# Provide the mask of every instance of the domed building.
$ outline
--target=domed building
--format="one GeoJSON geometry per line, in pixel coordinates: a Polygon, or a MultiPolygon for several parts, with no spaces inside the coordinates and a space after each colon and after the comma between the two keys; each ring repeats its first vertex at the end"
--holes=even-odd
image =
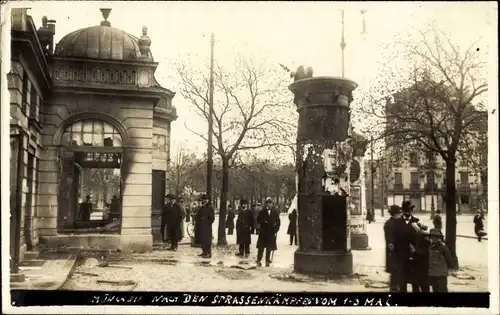
{"type": "Polygon", "coordinates": [[[103,20],[100,24],[70,32],[54,46],[55,22],[44,17],[41,27],[37,30],[32,19],[24,9],[12,9],[12,69],[8,76],[12,118],[11,123],[11,213],[15,221],[12,235],[11,250],[16,250],[19,260],[39,243],[52,248],[60,245],[83,248],[119,249],[123,251],[152,251],[153,239],[159,239],[159,217],[166,190],[166,176],[170,145],[170,125],[177,117],[172,101],[175,93],[159,84],[155,78],[157,66],[150,49],[152,43],[145,26],[137,37],[112,26],[109,20],[110,9],[101,9],[103,20]]]}

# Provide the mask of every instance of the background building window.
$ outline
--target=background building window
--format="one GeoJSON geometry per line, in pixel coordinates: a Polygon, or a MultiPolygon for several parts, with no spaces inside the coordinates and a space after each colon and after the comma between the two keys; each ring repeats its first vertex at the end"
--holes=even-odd
{"type": "Polygon", "coordinates": [[[414,152],[410,153],[410,167],[418,167],[418,154],[414,152]]]}
{"type": "Polygon", "coordinates": [[[468,185],[469,181],[469,176],[468,172],[460,172],[460,183],[463,185],[468,185]]]}
{"type": "Polygon", "coordinates": [[[153,138],[153,149],[158,151],[165,152],[166,150],[166,136],[160,135],[154,135],[153,138]]]}
{"type": "Polygon", "coordinates": [[[426,176],[427,180],[427,184],[434,184],[435,182],[434,176],[434,172],[428,171],[430,172],[427,172],[426,176]]]}
{"type": "Polygon", "coordinates": [[[402,183],[402,173],[400,172],[396,172],[398,173],[394,173],[394,183],[397,185],[401,185],[402,183]]]}
{"type": "Polygon", "coordinates": [[[39,121],[40,101],[37,91],[32,84],[30,96],[30,119],[35,119],[33,120],[39,121]]]}
{"type": "Polygon", "coordinates": [[[410,182],[412,185],[420,183],[419,182],[419,173],[417,172],[411,172],[410,175],[410,182]]]}
{"type": "Polygon", "coordinates": [[[27,103],[29,91],[29,78],[27,72],[23,70],[22,92],[22,101],[21,108],[23,113],[27,115],[28,104],[27,103]]]}

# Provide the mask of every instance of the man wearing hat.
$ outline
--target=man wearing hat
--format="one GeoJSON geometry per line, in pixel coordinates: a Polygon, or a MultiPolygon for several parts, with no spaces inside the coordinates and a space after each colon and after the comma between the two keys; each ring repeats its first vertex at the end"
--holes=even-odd
{"type": "Polygon", "coordinates": [[[240,202],[240,207],[236,223],[236,241],[239,246],[239,250],[236,256],[243,256],[248,259],[250,252],[251,237],[252,231],[254,224],[254,220],[251,212],[248,207],[248,201],[243,199],[240,202]]]}
{"type": "Polygon", "coordinates": [[[401,215],[401,211],[400,207],[396,205],[389,206],[389,214],[392,216],[384,223],[384,231],[386,246],[386,272],[390,274],[390,292],[398,292],[400,283],[401,273],[400,267],[396,258],[396,254],[394,252],[394,245],[396,236],[394,232],[395,232],[395,225],[397,221],[401,215]]]}
{"type": "Polygon", "coordinates": [[[203,258],[211,258],[212,232],[212,225],[215,219],[215,214],[210,202],[209,198],[205,193],[201,198],[202,205],[196,214],[196,227],[198,235],[196,235],[200,243],[202,248],[202,252],[199,256],[203,258]]]}
{"type": "Polygon", "coordinates": [[[400,292],[407,292],[407,283],[412,283],[412,292],[419,292],[420,290],[418,283],[418,275],[415,273],[414,266],[415,268],[414,255],[416,251],[417,235],[418,233],[416,229],[419,227],[419,219],[413,216],[412,213],[414,207],[409,200],[402,203],[402,216],[398,219],[396,219],[394,226],[394,253],[399,266],[401,266],[402,276],[400,279],[400,292]]]}
{"type": "Polygon", "coordinates": [[[177,251],[179,242],[182,238],[182,223],[184,215],[183,210],[179,203],[182,203],[182,197],[178,197],[177,201],[172,201],[170,208],[169,219],[167,223],[168,240],[171,242],[171,246],[169,250],[177,251]]]}
{"type": "Polygon", "coordinates": [[[258,235],[257,246],[258,251],[257,258],[257,264],[261,266],[261,261],[263,257],[264,248],[266,252],[266,266],[269,266],[271,262],[271,252],[277,250],[276,238],[276,234],[279,230],[280,226],[280,222],[279,213],[273,209],[273,204],[272,199],[268,198],[265,203],[264,208],[258,213],[257,222],[260,226],[259,237],[258,235]]]}
{"type": "Polygon", "coordinates": [[[162,210],[161,221],[161,230],[162,240],[165,244],[166,243],[168,239],[168,224],[170,213],[170,209],[175,198],[172,194],[167,194],[166,197],[166,202],[162,210]]]}

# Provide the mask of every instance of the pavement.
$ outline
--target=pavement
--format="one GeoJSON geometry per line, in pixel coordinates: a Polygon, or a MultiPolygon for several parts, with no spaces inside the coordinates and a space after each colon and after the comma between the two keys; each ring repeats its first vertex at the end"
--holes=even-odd
{"type": "MultiPolygon", "coordinates": [[[[278,249],[275,253],[271,267],[260,267],[255,264],[257,235],[252,236],[251,254],[248,260],[236,257],[235,235],[228,235],[227,240],[230,245],[221,247],[214,246],[211,260],[197,257],[201,249],[182,244],[177,252],[162,250],[156,250],[150,253],[134,253],[130,254],[118,253],[107,256],[105,265],[97,258],[88,258],[76,267],[74,273],[62,288],[69,290],[110,290],[167,291],[246,291],[250,292],[265,291],[369,291],[374,292],[387,290],[388,275],[384,272],[385,258],[385,244],[383,232],[383,222],[388,218],[377,218],[377,222],[366,225],[371,250],[353,251],[354,271],[353,275],[330,279],[300,275],[293,272],[293,256],[297,247],[289,244],[289,239],[286,230],[289,219],[285,216],[281,216],[282,224],[277,240],[278,249]]],[[[478,242],[474,239],[466,238],[457,238],[457,248],[461,269],[448,277],[449,290],[453,292],[475,292],[488,291],[487,242],[478,242]]],[[[457,229],[467,229],[472,225],[472,216],[464,219],[460,218],[457,229]]],[[[217,233],[215,220],[214,235],[217,233]]],[[[429,220],[422,218],[427,224],[429,220]]]]}
{"type": "MultiPolygon", "coordinates": [[[[259,267],[255,264],[257,235],[252,236],[251,254],[249,259],[241,259],[233,255],[237,252],[235,235],[226,235],[228,246],[213,247],[212,259],[203,259],[197,256],[202,250],[189,246],[187,233],[177,252],[166,251],[164,246],[157,247],[152,253],[66,252],[42,255],[21,267],[26,276],[26,281],[21,283],[12,283],[12,288],[27,289],[46,289],[124,291],[255,291],[387,291],[388,275],[384,272],[385,258],[385,242],[383,232],[383,224],[387,218],[376,216],[376,222],[365,224],[371,250],[353,251],[354,271],[352,275],[333,279],[300,275],[293,272],[294,253],[297,247],[289,244],[289,237],[286,233],[289,217],[281,215],[281,228],[277,237],[278,250],[274,252],[273,262],[270,267],[259,267]]],[[[474,238],[460,237],[457,240],[457,252],[461,269],[449,277],[449,290],[453,292],[473,291],[488,291],[487,241],[479,242],[474,238]]],[[[459,216],[457,222],[457,231],[467,236],[473,237],[472,216],[459,216]]],[[[214,245],[217,241],[217,229],[218,219],[214,223],[214,245]]],[[[432,226],[430,219],[417,214],[425,224],[432,226]]]]}

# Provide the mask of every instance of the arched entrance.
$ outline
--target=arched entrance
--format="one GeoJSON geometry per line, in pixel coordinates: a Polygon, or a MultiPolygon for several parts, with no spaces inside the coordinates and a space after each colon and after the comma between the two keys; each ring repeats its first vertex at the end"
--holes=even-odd
{"type": "Polygon", "coordinates": [[[60,138],[61,151],[59,157],[58,226],[58,233],[120,233],[122,217],[122,197],[123,183],[122,176],[123,154],[123,134],[114,125],[104,119],[94,118],[85,118],[72,121],[63,131],[60,138]]]}

